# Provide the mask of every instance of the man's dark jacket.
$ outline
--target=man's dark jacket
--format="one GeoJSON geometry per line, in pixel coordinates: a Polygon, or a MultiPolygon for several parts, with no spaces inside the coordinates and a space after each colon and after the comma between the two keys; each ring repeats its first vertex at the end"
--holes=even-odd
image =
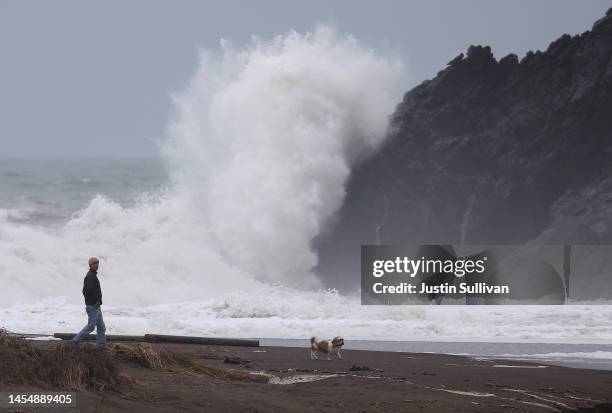
{"type": "Polygon", "coordinates": [[[102,296],[101,289],[99,281],[97,277],[97,271],[89,270],[84,279],[83,294],[85,298],[85,305],[91,305],[102,304],[102,296]]]}

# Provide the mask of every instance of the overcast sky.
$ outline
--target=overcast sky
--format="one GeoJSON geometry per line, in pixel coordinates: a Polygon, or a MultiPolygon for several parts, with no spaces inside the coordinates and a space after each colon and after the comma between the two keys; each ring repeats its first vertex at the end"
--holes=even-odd
{"type": "Polygon", "coordinates": [[[230,39],[237,45],[247,43],[253,34],[266,38],[294,29],[300,32],[311,30],[317,23],[334,23],[339,30],[351,33],[371,48],[395,51],[405,62],[408,70],[407,87],[434,76],[454,56],[472,44],[491,45],[497,58],[513,52],[521,56],[528,50],[545,49],[550,42],[564,33],[577,34],[585,31],[612,6],[610,0],[439,1],[357,1],[353,0],[321,1],[127,1],[0,1],[0,156],[77,156],[88,157],[157,156],[154,140],[163,137],[166,124],[172,112],[170,94],[182,90],[195,69],[199,48],[218,50],[220,38],[230,39]]]}

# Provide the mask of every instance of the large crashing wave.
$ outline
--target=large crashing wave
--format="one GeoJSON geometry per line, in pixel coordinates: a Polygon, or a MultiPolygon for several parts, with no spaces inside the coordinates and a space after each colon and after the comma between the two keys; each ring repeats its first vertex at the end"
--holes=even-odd
{"type": "Polygon", "coordinates": [[[344,195],[344,183],[358,153],[373,147],[383,138],[389,115],[397,98],[399,67],[366,50],[350,37],[341,37],[333,30],[323,27],[313,33],[302,35],[291,33],[268,42],[256,40],[246,49],[235,49],[224,43],[221,60],[204,53],[199,68],[187,91],[177,99],[178,117],[171,129],[171,139],[166,147],[180,188],[187,190],[205,224],[207,235],[227,260],[247,272],[269,280],[306,284],[315,282],[309,274],[317,260],[309,244],[330,217],[341,205],[344,195]]]}
{"type": "Polygon", "coordinates": [[[176,97],[176,113],[162,150],[171,165],[173,185],[167,192],[143,198],[135,208],[125,208],[99,195],[58,231],[51,232],[31,226],[12,224],[0,212],[0,305],[36,301],[45,297],[67,296],[71,302],[81,302],[79,287],[87,258],[93,254],[102,257],[101,274],[107,303],[137,305],[212,298],[236,290],[260,290],[263,284],[273,282],[293,286],[316,288],[320,284],[311,271],[317,260],[309,244],[341,204],[350,168],[360,154],[375,147],[384,135],[388,117],[398,99],[401,66],[363,47],[359,42],[326,26],[304,35],[293,32],[267,41],[255,39],[243,49],[223,43],[220,53],[203,52],[198,69],[185,92],[176,97]]]}

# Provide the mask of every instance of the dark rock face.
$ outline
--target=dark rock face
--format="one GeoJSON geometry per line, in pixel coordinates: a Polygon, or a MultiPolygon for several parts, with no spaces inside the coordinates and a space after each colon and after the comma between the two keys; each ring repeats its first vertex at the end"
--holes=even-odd
{"type": "MultiPolygon", "coordinates": [[[[377,152],[356,166],[348,183],[346,201],[329,229],[314,242],[320,258],[318,272],[330,287],[353,288],[359,284],[359,245],[364,244],[521,244],[529,241],[552,244],[612,244],[612,11],[595,23],[592,30],[576,36],[565,35],[553,42],[545,52],[528,53],[520,62],[515,54],[496,61],[489,47],[471,46],[465,56],[459,55],[433,79],[424,82],[407,93],[393,115],[388,138],[377,152]]],[[[612,297],[612,279],[608,284],[608,292],[612,297]]]]}

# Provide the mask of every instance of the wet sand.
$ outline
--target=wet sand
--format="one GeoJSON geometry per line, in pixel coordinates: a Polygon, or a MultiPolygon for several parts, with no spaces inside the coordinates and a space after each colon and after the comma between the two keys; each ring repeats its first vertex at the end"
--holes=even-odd
{"type": "MultiPolygon", "coordinates": [[[[157,344],[162,347],[187,354],[200,364],[241,369],[254,374],[254,381],[238,381],[191,374],[154,371],[119,359],[118,367],[136,382],[130,391],[114,392],[78,392],[78,409],[53,409],[53,411],[109,412],[129,411],[134,412],[311,412],[547,412],[584,411],[603,412],[612,411],[612,371],[576,369],[519,362],[474,359],[465,357],[415,353],[348,350],[342,352],[343,360],[310,360],[308,349],[275,347],[250,348],[167,344],[157,344]],[[244,364],[229,364],[224,361],[226,356],[244,364]]],[[[58,341],[36,341],[33,346],[42,349],[50,349],[58,345],[58,341]]],[[[28,390],[21,388],[2,388],[3,391],[28,390]]]]}

